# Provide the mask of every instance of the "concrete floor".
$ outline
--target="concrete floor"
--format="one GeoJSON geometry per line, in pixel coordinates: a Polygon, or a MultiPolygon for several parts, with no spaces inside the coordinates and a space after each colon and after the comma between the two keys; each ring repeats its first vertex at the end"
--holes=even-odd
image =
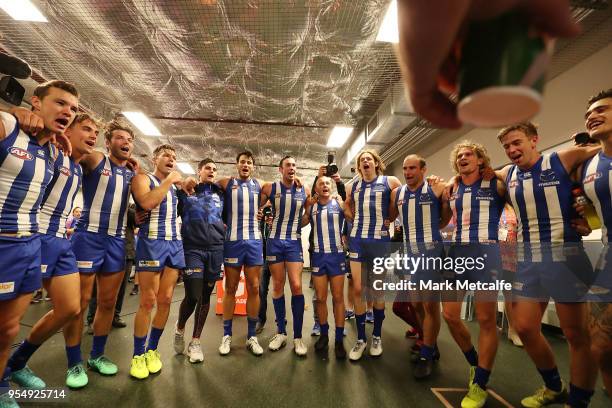
{"type": "MultiPolygon", "coordinates": [[[[127,295],[122,315],[128,324],[127,328],[113,330],[107,343],[106,354],[119,365],[119,373],[113,377],[103,377],[89,371],[89,386],[79,391],[68,391],[64,401],[39,403],[21,402],[21,406],[122,407],[176,407],[199,406],[230,407],[314,407],[318,406],[349,407],[455,407],[460,405],[468,379],[468,365],[443,323],[439,341],[442,358],[430,379],[418,383],[413,379],[409,351],[412,342],[404,338],[405,324],[388,309],[383,328],[384,355],[380,358],[364,357],[361,362],[337,361],[330,346],[329,358],[315,355],[313,345],[317,338],[308,336],[313,323],[311,302],[312,290],[305,289],[308,309],[305,314],[304,333],[310,351],[306,359],[294,356],[291,340],[286,348],[274,353],[267,351],[268,341],[275,332],[273,309],[269,299],[268,324],[259,339],[266,352],[260,358],[253,356],[245,349],[246,317],[237,317],[234,322],[232,353],[228,356],[220,356],[217,351],[222,334],[222,319],[211,310],[202,335],[202,345],[205,359],[203,364],[192,365],[184,355],[174,355],[172,344],[173,327],[177,317],[179,303],[183,296],[183,286],[178,286],[166,331],[161,339],[159,348],[164,366],[161,373],[140,381],[130,378],[128,373],[133,344],[132,337],[133,317],[137,307],[137,297],[127,295]]],[[[501,341],[489,387],[499,398],[489,397],[487,407],[520,406],[520,399],[541,385],[541,379],[525,352],[505,339],[501,341]]],[[[32,358],[28,365],[53,388],[64,388],[66,365],[63,337],[58,332],[32,358]]],[[[563,337],[549,332],[548,336],[555,352],[562,377],[568,379],[568,352],[563,337]]],[[[23,320],[19,340],[23,339],[37,319],[50,308],[49,302],[42,302],[29,308],[23,320]]],[[[593,407],[612,406],[610,399],[604,395],[599,381],[592,402],[593,407]]],[[[345,344],[348,351],[356,339],[355,322],[350,320],[345,344]]],[[[82,349],[84,359],[89,354],[92,337],[84,334],[82,349]]],[[[475,340],[478,326],[469,321],[468,325],[475,340]]],[[[291,326],[290,304],[288,300],[288,330],[291,326]]],[[[191,318],[185,333],[191,333],[191,318]]],[[[368,324],[368,337],[373,328],[368,324]]],[[[333,325],[329,331],[333,340],[333,325]]],[[[305,286],[309,276],[305,274],[305,286]]]]}

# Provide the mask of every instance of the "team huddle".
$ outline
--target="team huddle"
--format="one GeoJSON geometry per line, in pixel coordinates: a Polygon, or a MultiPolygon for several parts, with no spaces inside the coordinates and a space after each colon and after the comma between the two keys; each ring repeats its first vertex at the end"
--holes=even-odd
{"type": "MultiPolygon", "coordinates": [[[[139,227],[135,261],[140,287],[140,304],[134,319],[133,356],[128,374],[140,380],[163,370],[158,345],[168,319],[174,289],[181,273],[186,289],[172,337],[176,353],[186,353],[192,363],[204,361],[200,340],[215,283],[224,277],[223,330],[218,351],[225,356],[232,350],[232,323],[241,272],[246,278],[247,349],[258,357],[265,352],[257,337],[260,279],[265,261],[270,271],[277,331],[268,344],[269,351],[278,351],[287,344],[285,284],[289,280],[294,353],[301,358],[309,353],[302,336],[305,301],[302,286],[303,259],[301,233],[306,224],[312,228],[311,266],[320,336],[313,348],[318,352],[327,351],[329,340],[327,297],[331,289],[335,330],[334,353],[338,359],[360,360],[367,349],[366,313],[372,258],[388,255],[394,221],[399,218],[406,255],[446,258],[485,257],[485,268],[454,276],[434,270],[417,271],[410,280],[492,282],[503,270],[499,244],[499,223],[505,206],[510,205],[518,217],[518,258],[512,292],[504,293],[508,315],[545,385],[521,402],[527,408],[563,402],[573,407],[588,406],[600,370],[607,390],[612,390],[612,270],[608,240],[612,231],[612,89],[591,98],[585,118],[587,133],[598,142],[543,155],[537,150],[538,130],[531,122],[503,128],[497,137],[512,164],[494,172],[484,145],[465,141],[454,146],[450,161],[456,175],[447,183],[427,175],[426,160],[411,153],[403,160],[404,185],[396,177],[384,175],[385,165],[376,151],[364,150],[356,156],[357,177],[343,193],[334,193],[332,177],[318,176],[311,191],[297,176],[296,158],[287,155],[279,162],[280,181],[268,182],[254,178],[255,158],[248,150],[236,156],[237,175],[218,179],[215,160],[205,158],[198,165],[198,178],[183,178],[176,168],[176,152],[172,145],[162,144],[153,151],[153,172],[144,172],[132,157],[134,131],[119,119],[103,126],[92,115],[78,112],[78,92],[72,84],[53,80],[35,88],[32,113],[20,108],[0,115],[0,251],[0,370],[4,373],[0,387],[5,391],[11,381],[25,388],[45,388],[45,383],[27,365],[28,360],[47,339],[63,328],[68,366],[66,385],[77,390],[90,382],[86,367],[102,375],[116,375],[119,367],[104,353],[125,268],[125,234],[130,197],[134,199],[139,227]],[[554,300],[560,325],[569,345],[571,365],[569,386],[562,380],[551,348],[541,331],[541,320],[550,299],[554,300]],[[572,189],[579,182],[602,222],[603,253],[593,271],[580,241],[590,230],[581,215],[585,207],[573,204],[572,189]],[[53,309],[42,317],[10,357],[9,350],[31,298],[42,283],[53,301],[53,309]],[[350,277],[358,339],[348,353],[343,345],[345,317],[344,293],[345,277],[350,277]],[[86,363],[82,361],[81,346],[84,314],[96,283],[97,307],[93,324],[93,344],[86,363]],[[83,211],[71,240],[67,240],[65,224],[80,189],[83,196],[83,211]],[[272,219],[264,253],[261,223],[264,208],[271,207],[272,219]],[[448,245],[439,231],[453,221],[455,235],[448,245]],[[185,345],[185,326],[192,313],[195,317],[191,341],[185,345]],[[94,150],[99,132],[103,129],[107,154],[94,150]]],[[[460,315],[465,291],[446,293],[421,290],[410,294],[409,304],[421,333],[413,371],[415,379],[429,378],[441,356],[436,344],[443,316],[454,339],[469,364],[469,388],[461,407],[483,407],[487,398],[487,387],[498,347],[497,294],[475,292],[475,307],[479,333],[476,347],[460,315]]],[[[375,357],[383,354],[382,331],[386,302],[374,292],[372,337],[368,354],[375,357]]],[[[4,393],[0,398],[2,408],[18,405],[4,393]]]]}

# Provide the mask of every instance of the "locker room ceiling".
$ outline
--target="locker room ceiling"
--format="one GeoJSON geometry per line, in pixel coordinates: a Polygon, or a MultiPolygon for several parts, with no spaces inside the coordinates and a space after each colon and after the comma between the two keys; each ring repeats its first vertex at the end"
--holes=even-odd
{"type": "MultiPolygon", "coordinates": [[[[375,42],[378,29],[390,0],[158,0],[69,0],[55,1],[33,0],[50,22],[36,23],[16,21],[0,11],[1,45],[6,51],[27,61],[42,79],[65,79],[79,86],[82,105],[107,120],[122,110],[141,110],[152,118],[163,134],[161,138],[138,136],[134,153],[144,158],[159,144],[169,142],[177,147],[180,160],[195,164],[204,157],[212,157],[219,162],[233,163],[236,152],[249,148],[255,153],[259,166],[256,176],[269,180],[277,178],[276,164],[285,153],[297,156],[301,176],[307,181],[312,180],[318,166],[326,162],[326,140],[334,125],[362,126],[385,98],[391,86],[400,80],[400,72],[391,44],[375,42]]],[[[576,44],[580,51],[565,56],[552,68],[562,72],[602,47],[581,43],[579,38],[561,44],[561,50],[576,44]]],[[[584,35],[602,25],[612,26],[609,9],[592,12],[583,21],[584,35]]],[[[606,1],[572,1],[574,6],[601,6],[606,1]]],[[[236,173],[232,164],[220,164],[220,176],[236,173]]],[[[27,98],[36,84],[34,80],[26,80],[27,98]]]]}

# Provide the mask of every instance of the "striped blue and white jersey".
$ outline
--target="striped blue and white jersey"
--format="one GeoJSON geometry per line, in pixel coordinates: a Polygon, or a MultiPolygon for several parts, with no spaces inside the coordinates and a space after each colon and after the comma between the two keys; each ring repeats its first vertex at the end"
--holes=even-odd
{"type": "Polygon", "coordinates": [[[77,223],[76,230],[101,233],[117,237],[125,237],[125,230],[127,223],[127,211],[129,203],[131,180],[135,173],[126,167],[115,165],[106,154],[103,159],[97,167],[90,172],[83,175],[83,207],[82,215],[77,223]]]}
{"type": "Polygon", "coordinates": [[[373,181],[367,182],[361,179],[354,184],[352,190],[352,199],[354,203],[354,217],[353,224],[350,235],[351,238],[366,239],[378,239],[389,240],[389,228],[384,225],[385,220],[389,218],[389,205],[391,190],[386,176],[378,176],[373,181]]]}
{"type": "Polygon", "coordinates": [[[604,244],[612,243],[612,196],[611,192],[612,188],[612,158],[607,156],[603,152],[599,152],[598,154],[584,163],[583,168],[582,181],[586,195],[593,203],[599,217],[602,222],[602,240],[604,244]]]}
{"type": "Polygon", "coordinates": [[[310,210],[310,218],[314,236],[314,253],[339,253],[344,252],[341,238],[343,230],[344,218],[343,210],[337,200],[332,199],[324,205],[316,202],[310,210]]]}
{"type": "Polygon", "coordinates": [[[544,154],[530,169],[522,170],[515,165],[511,166],[506,179],[509,199],[517,215],[518,223],[518,242],[543,243],[581,242],[581,236],[570,226],[570,220],[577,216],[572,206],[573,200],[571,191],[572,182],[556,153],[544,154]]]}
{"type": "Polygon", "coordinates": [[[274,216],[270,236],[269,238],[287,240],[299,240],[301,236],[301,218],[303,214],[303,208],[306,198],[306,194],[303,187],[298,187],[294,184],[289,188],[285,187],[280,181],[272,184],[270,199],[272,211],[274,216]]]}
{"type": "Polygon", "coordinates": [[[19,129],[19,125],[14,116],[4,112],[0,112],[0,116],[7,136],[0,142],[0,233],[36,233],[39,229],[39,216],[40,206],[46,189],[53,176],[53,168],[56,151],[51,144],[40,145],[35,137],[29,135],[19,129]]]}
{"type": "Polygon", "coordinates": [[[261,234],[257,217],[258,212],[261,188],[257,180],[253,179],[243,180],[235,178],[231,178],[226,187],[224,198],[224,206],[226,209],[227,218],[226,241],[253,240],[261,240],[261,234]]]}
{"type": "Polygon", "coordinates": [[[454,190],[449,202],[456,220],[456,226],[454,234],[454,242],[461,243],[494,242],[498,240],[499,221],[504,207],[505,201],[503,197],[500,197],[497,191],[497,180],[493,179],[488,181],[481,179],[470,185],[466,185],[460,181],[456,192],[454,190]]]}
{"type": "MultiPolygon", "coordinates": [[[[139,237],[154,240],[176,241],[181,239],[180,229],[177,218],[177,210],[178,200],[176,186],[172,185],[159,205],[150,211],[148,219],[141,225],[138,233],[139,237]]],[[[149,184],[150,190],[157,188],[161,182],[157,177],[152,174],[147,174],[150,182],[149,184]]]]}
{"type": "Polygon", "coordinates": [[[397,206],[401,224],[403,228],[405,242],[410,244],[415,243],[423,243],[442,242],[442,237],[439,229],[441,209],[441,202],[427,182],[414,191],[410,190],[407,185],[403,185],[397,193],[395,205],[397,206]]]}
{"type": "Polygon", "coordinates": [[[75,198],[81,186],[82,178],[83,175],[81,166],[73,161],[73,159],[60,152],[54,166],[54,174],[46,190],[44,195],[40,212],[40,223],[39,232],[58,237],[66,237],[66,222],[72,209],[75,198]]]}

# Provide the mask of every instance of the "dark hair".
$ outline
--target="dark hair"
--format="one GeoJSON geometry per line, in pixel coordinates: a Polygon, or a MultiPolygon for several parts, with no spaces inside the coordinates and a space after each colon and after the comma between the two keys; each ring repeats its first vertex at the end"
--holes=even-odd
{"type": "Polygon", "coordinates": [[[499,141],[505,136],[509,133],[516,130],[522,131],[527,137],[534,136],[538,136],[538,130],[537,125],[531,122],[524,122],[509,126],[504,128],[499,131],[497,137],[499,141]]]}
{"type": "Polygon", "coordinates": [[[290,155],[287,155],[285,156],[281,159],[279,163],[279,167],[282,167],[283,166],[283,162],[287,159],[292,158],[295,160],[295,158],[294,157],[290,155]]]}
{"type": "Polygon", "coordinates": [[[33,95],[37,97],[41,100],[48,95],[50,88],[57,88],[68,92],[79,99],[79,95],[78,91],[74,85],[68,82],[60,80],[52,80],[41,84],[36,87],[34,91],[33,95]]]}
{"type": "Polygon", "coordinates": [[[198,171],[202,171],[200,170],[206,165],[210,163],[214,163],[216,164],[214,160],[210,158],[206,158],[202,160],[201,160],[198,165],[198,171]]]}
{"type": "Polygon", "coordinates": [[[589,106],[598,101],[602,99],[608,98],[612,98],[612,88],[608,88],[610,89],[600,91],[600,92],[593,96],[589,98],[588,102],[588,106],[589,106]]]}
{"type": "Polygon", "coordinates": [[[124,121],[119,119],[114,119],[106,125],[105,134],[105,139],[109,142],[112,138],[112,132],[118,130],[122,130],[128,132],[134,139],[134,132],[132,128],[124,121]]]}
{"type": "Polygon", "coordinates": [[[169,150],[176,153],[176,151],[174,147],[172,145],[168,144],[163,144],[154,149],[153,153],[153,157],[157,157],[160,153],[161,151],[165,150],[169,150]]]}
{"type": "Polygon", "coordinates": [[[241,155],[242,156],[246,156],[246,157],[251,159],[253,163],[254,166],[255,164],[255,159],[252,152],[247,150],[237,154],[236,159],[236,163],[239,163],[241,155]]]}

